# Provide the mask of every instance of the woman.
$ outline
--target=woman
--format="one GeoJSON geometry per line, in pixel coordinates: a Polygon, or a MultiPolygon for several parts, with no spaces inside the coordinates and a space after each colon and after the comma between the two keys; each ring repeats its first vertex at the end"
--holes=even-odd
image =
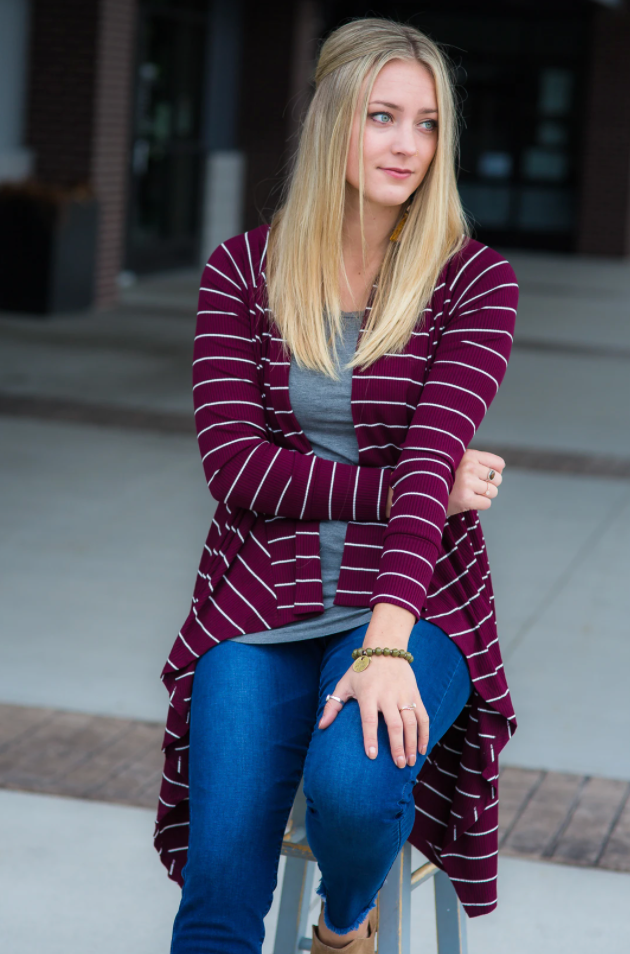
{"type": "Polygon", "coordinates": [[[206,480],[218,506],[204,550],[190,610],[162,674],[170,699],[156,844],[171,877],[184,885],[171,952],[260,952],[276,879],[281,842],[296,790],[303,774],[308,840],[321,870],[322,909],[311,950],[372,951],[375,897],[406,838],[448,872],[470,916],[495,908],[498,755],[515,726],[497,640],[490,573],[477,511],[489,507],[501,480],[502,459],[466,449],[502,381],[510,352],[517,300],[514,272],[498,253],[469,238],[455,183],[456,116],[449,69],[436,44],[410,26],[366,18],[340,27],[325,41],[286,199],[271,223],[229,240],[214,251],[203,273],[193,365],[195,415],[206,480]]]}

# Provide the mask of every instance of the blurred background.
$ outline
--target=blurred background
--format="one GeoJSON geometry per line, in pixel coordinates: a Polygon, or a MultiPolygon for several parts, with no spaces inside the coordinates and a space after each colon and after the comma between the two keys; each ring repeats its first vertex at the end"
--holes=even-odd
{"type": "MultiPolygon", "coordinates": [[[[199,278],[208,255],[223,240],[270,218],[293,152],[319,44],[330,31],[351,17],[374,15],[410,22],[444,45],[455,66],[463,119],[459,187],[477,238],[503,252],[515,268],[521,291],[516,337],[507,377],[473,445],[502,455],[508,463],[500,496],[482,520],[492,563],[500,637],[520,728],[503,755],[500,904],[495,914],[469,922],[470,954],[494,944],[514,952],[626,954],[630,932],[630,708],[627,687],[630,645],[626,596],[630,554],[630,6],[622,0],[426,0],[418,2],[191,0],[0,0],[0,586],[0,801],[3,848],[0,879],[5,934],[11,954],[78,952],[145,954],[168,951],[179,891],[166,877],[151,844],[167,698],[158,675],[188,610],[199,558],[214,509],[203,478],[192,422],[190,368],[199,278]]],[[[430,886],[413,894],[413,953],[436,950],[430,886]]],[[[266,923],[265,954],[273,952],[278,891],[266,923]]]]}

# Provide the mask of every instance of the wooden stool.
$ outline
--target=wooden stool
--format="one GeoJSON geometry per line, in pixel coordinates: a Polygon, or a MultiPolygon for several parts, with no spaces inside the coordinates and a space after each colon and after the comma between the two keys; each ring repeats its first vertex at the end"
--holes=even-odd
{"type": "MultiPolygon", "coordinates": [[[[411,918],[411,891],[427,880],[434,879],[438,950],[438,954],[467,954],[465,912],[447,875],[429,861],[414,871],[411,870],[411,844],[407,841],[399,853],[379,893],[377,903],[377,939],[378,954],[411,954],[410,922],[411,918]]],[[[277,925],[274,954],[296,954],[311,948],[310,905],[315,874],[315,859],[307,843],[305,826],[306,802],[300,783],[281,850],[287,857],[277,925]]]]}

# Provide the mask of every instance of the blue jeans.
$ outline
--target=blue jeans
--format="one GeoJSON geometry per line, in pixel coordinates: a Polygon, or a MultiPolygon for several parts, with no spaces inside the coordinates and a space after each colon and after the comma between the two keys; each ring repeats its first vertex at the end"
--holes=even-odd
{"type": "MultiPolygon", "coordinates": [[[[276,644],[248,644],[225,641],[210,650],[197,662],[191,702],[190,743],[190,840],[181,903],[174,925],[171,954],[260,954],[264,936],[264,918],[272,905],[283,835],[302,774],[307,805],[307,838],[322,874],[318,892],[325,900],[324,919],[329,929],[342,935],[354,929],[365,919],[399,851],[413,828],[415,810],[412,791],[425,758],[418,753],[415,765],[398,768],[392,759],[386,723],[379,712],[378,755],[373,761],[365,753],[358,701],[350,699],[327,729],[317,728],[327,697],[352,663],[351,649],[361,646],[368,624],[330,636],[276,644]]],[[[465,658],[453,641],[435,625],[419,619],[412,631],[409,646],[419,690],[430,720],[429,751],[453,723],[468,700],[472,687],[465,658]]],[[[409,665],[394,659],[391,665],[409,665]]]]}

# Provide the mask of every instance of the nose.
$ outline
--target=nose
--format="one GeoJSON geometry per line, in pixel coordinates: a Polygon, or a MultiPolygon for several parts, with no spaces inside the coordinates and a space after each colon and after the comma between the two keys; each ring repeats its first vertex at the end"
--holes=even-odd
{"type": "Polygon", "coordinates": [[[417,150],[417,146],[415,138],[415,129],[413,124],[400,124],[397,130],[398,134],[393,144],[393,151],[398,154],[409,156],[415,155],[417,150]]]}

